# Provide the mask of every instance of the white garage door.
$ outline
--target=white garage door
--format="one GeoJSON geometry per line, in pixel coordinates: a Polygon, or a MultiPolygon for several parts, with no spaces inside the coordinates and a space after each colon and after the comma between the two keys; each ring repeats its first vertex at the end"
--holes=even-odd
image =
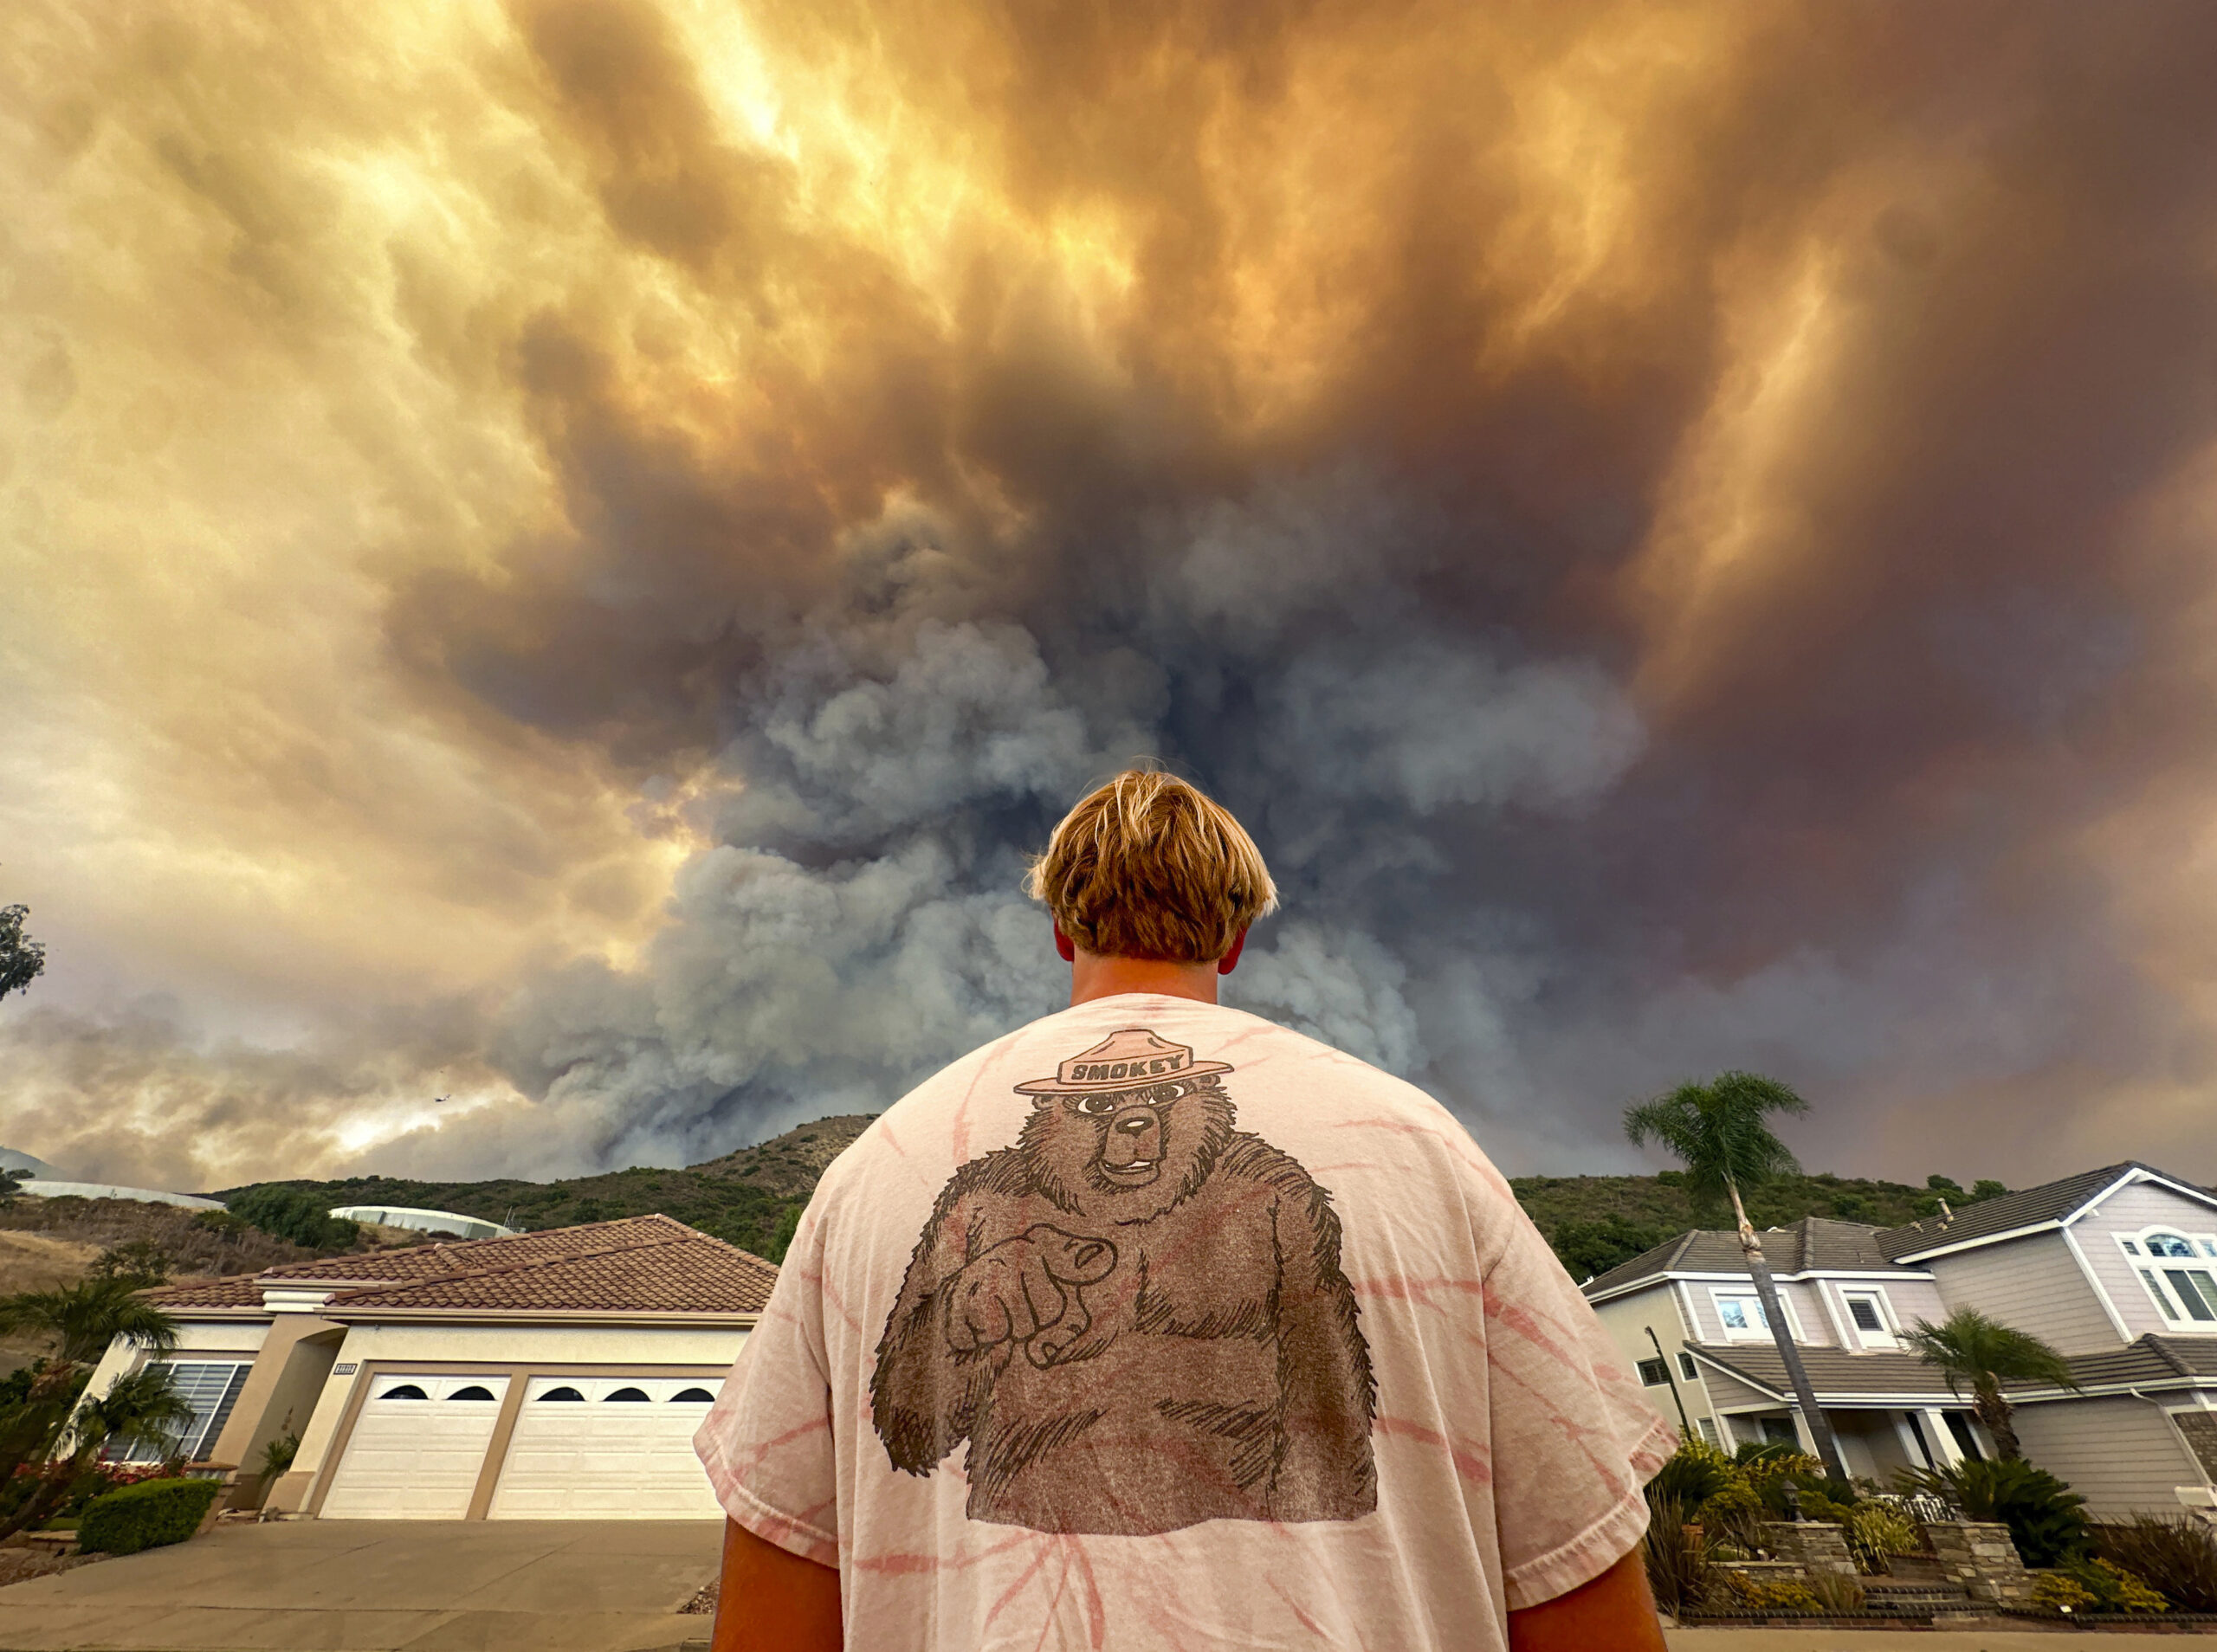
{"type": "Polygon", "coordinates": [[[596,1378],[557,1376],[530,1378],[489,1511],[492,1519],[720,1518],[721,1512],[690,1443],[722,1379],[620,1378],[596,1378]]]}
{"type": "Polygon", "coordinates": [[[331,1519],[459,1519],[465,1516],[485,1458],[508,1380],[505,1376],[449,1376],[384,1371],[373,1378],[371,1393],[355,1423],[321,1514],[331,1519]]]}

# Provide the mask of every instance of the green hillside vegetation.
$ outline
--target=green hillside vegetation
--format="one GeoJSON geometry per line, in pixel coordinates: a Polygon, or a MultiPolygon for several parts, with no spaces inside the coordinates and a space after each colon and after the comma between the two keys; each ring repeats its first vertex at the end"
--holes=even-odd
{"type": "Polygon", "coordinates": [[[288,1224],[303,1203],[329,1208],[353,1205],[407,1206],[449,1210],[533,1231],[658,1212],[772,1261],[781,1261],[798,1217],[824,1167],[864,1129],[874,1115],[855,1115],[817,1120],[754,1147],[687,1169],[639,1168],[544,1184],[510,1178],[467,1182],[437,1182],[379,1177],[260,1184],[219,1193],[233,1212],[255,1221],[259,1211],[283,1212],[288,1224]],[[281,1190],[308,1197],[273,1197],[281,1190]]]}
{"type": "MultiPolygon", "coordinates": [[[[773,1261],[781,1261],[798,1218],[824,1167],[867,1126],[874,1114],[816,1120],[758,1145],[683,1170],[642,1168],[542,1184],[515,1179],[439,1183],[381,1177],[264,1184],[222,1194],[235,1213],[297,1227],[302,1209],[385,1204],[441,1209],[534,1230],[659,1212],[773,1261]]],[[[1729,1227],[1726,1212],[1694,1210],[1679,1171],[1655,1175],[1513,1178],[1514,1192],[1574,1279],[1605,1271],[1692,1226],[1729,1227]]],[[[1968,1191],[1945,1177],[1932,1176],[1923,1187],[1824,1174],[1781,1178],[1750,1193],[1746,1203],[1757,1227],[1784,1226],[1809,1215],[1891,1226],[1938,1214],[1942,1198],[1955,1210],[2007,1190],[1999,1182],[1980,1181],[1968,1191]]]]}
{"type": "MultiPolygon", "coordinates": [[[[1685,1190],[1684,1172],[1671,1171],[1655,1175],[1511,1178],[1512,1190],[1574,1278],[1581,1280],[1609,1269],[1690,1227],[1729,1228],[1729,1210],[1696,1210],[1685,1190]]],[[[1979,1180],[1967,1190],[1945,1176],[1931,1175],[1922,1188],[1882,1180],[1842,1178],[1826,1173],[1781,1178],[1747,1191],[1745,1201],[1750,1220],[1758,1229],[1787,1226],[1808,1215],[1888,1227],[1939,1215],[1942,1199],[1955,1210],[2007,1191],[1999,1180],[1979,1180]]]]}

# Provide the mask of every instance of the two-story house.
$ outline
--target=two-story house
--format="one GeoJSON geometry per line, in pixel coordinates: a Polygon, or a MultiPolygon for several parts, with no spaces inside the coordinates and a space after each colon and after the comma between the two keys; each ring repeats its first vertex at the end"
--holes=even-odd
{"type": "MultiPolygon", "coordinates": [[[[1968,1306],[2048,1341],[2071,1359],[2080,1390],[2012,1385],[2017,1431],[2027,1457],[2072,1483],[2098,1518],[2182,1506],[2217,1510],[2217,1193],[2150,1167],[2129,1162],[1989,1199],[1951,1214],[1890,1230],[1814,1217],[1761,1236],[1793,1336],[1852,1473],[1884,1480],[1894,1468],[1991,1455],[1994,1444],[1939,1375],[1903,1348],[1900,1332],[1968,1306]]],[[[1690,1231],[1586,1283],[1585,1293],[1640,1374],[1658,1412],[1726,1447],[1766,1437],[1808,1439],[1733,1234],[1690,1231]]]]}

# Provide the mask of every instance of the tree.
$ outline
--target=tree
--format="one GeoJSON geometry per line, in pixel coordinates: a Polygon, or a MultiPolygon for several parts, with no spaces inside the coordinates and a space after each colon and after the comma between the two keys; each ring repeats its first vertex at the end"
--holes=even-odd
{"type": "Polygon", "coordinates": [[[90,1278],[123,1280],[135,1290],[165,1286],[172,1276],[175,1264],[166,1249],[156,1240],[140,1238],[103,1250],[90,1267],[90,1278]]]}
{"type": "Polygon", "coordinates": [[[1626,1132],[1635,1145],[1654,1140],[1678,1158],[1686,1168],[1685,1186],[1698,1208],[1729,1200],[1740,1241],[1768,1324],[1787,1371],[1797,1406],[1809,1429],[1829,1478],[1844,1485],[1848,1477],[1828,1420],[1816,1403],[1813,1387],[1792,1338],[1761,1246],[1744,1208],[1741,1191],[1777,1177],[1800,1173],[1798,1162],[1766,1122],[1768,1114],[1806,1114],[1809,1104],[1783,1082],[1750,1073],[1727,1070],[1707,1085],[1686,1082],[1666,1094],[1626,1108],[1626,1132]]]}
{"type": "Polygon", "coordinates": [[[24,991],[44,969],[45,950],[42,944],[23,935],[23,926],[29,909],[19,904],[0,908],[0,1001],[10,993],[24,991]]]}
{"type": "Polygon", "coordinates": [[[137,1296],[137,1287],[126,1278],[94,1278],[49,1291],[21,1294],[0,1300],[0,1334],[40,1333],[61,1339],[60,1359],[70,1365],[94,1365],[118,1336],[153,1352],[166,1352],[176,1347],[177,1325],[169,1314],[137,1296]]]}
{"type": "Polygon", "coordinates": [[[229,1195],[225,1202],[229,1212],[274,1236],[316,1250],[344,1250],[359,1242],[361,1230],[355,1223],[330,1216],[327,1202],[305,1189],[267,1183],[229,1195]]]}
{"type": "Polygon", "coordinates": [[[68,1423],[66,1449],[49,1458],[33,1493],[0,1523],[0,1540],[44,1522],[67,1499],[72,1482],[94,1463],[110,1444],[153,1443],[167,1446],[194,1417],[192,1407],[176,1391],[168,1366],[153,1364],[118,1378],[102,1397],[82,1401],[68,1423]]]}
{"type": "Polygon", "coordinates": [[[2039,1381],[2076,1391],[2080,1385],[2065,1358],[2042,1339],[1965,1307],[1936,1326],[1921,1319],[1904,1339],[1925,1363],[1938,1370],[1959,1398],[1968,1384],[1975,1413],[1994,1439],[2002,1458],[2020,1461],[2023,1455],[2012,1421],[2013,1409],[2000,1388],[2007,1381],[2039,1381]]]}

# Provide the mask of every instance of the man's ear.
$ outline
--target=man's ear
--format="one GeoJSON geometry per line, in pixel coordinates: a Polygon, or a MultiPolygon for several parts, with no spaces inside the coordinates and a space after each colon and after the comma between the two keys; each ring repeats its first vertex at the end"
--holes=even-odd
{"type": "Polygon", "coordinates": [[[1218,961],[1217,968],[1219,976],[1227,976],[1234,971],[1239,962],[1249,932],[1243,928],[1235,938],[1230,950],[1218,961]]]}
{"type": "Polygon", "coordinates": [[[1066,963],[1075,963],[1075,945],[1060,928],[1059,924],[1056,924],[1053,928],[1056,949],[1060,958],[1066,963]]]}

